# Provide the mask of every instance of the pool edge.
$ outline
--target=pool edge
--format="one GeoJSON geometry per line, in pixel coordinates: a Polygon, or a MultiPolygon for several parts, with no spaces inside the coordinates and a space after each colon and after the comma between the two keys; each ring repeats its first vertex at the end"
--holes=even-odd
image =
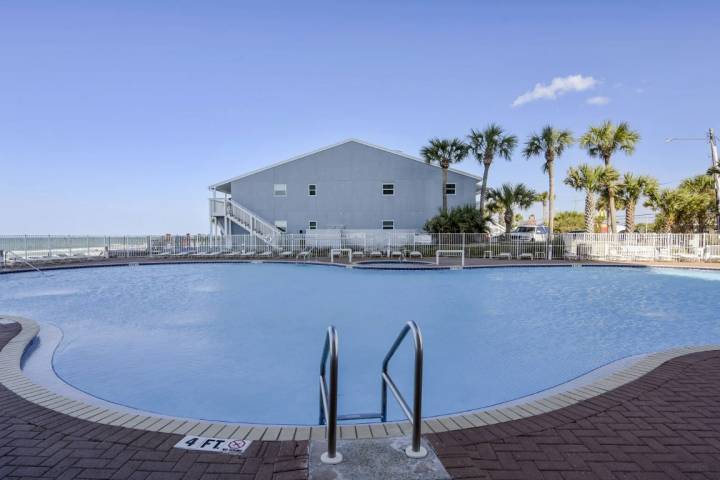
{"type": "MultiPolygon", "coordinates": [[[[25,376],[20,367],[22,357],[27,347],[39,332],[39,324],[33,320],[15,316],[0,315],[0,320],[19,323],[21,330],[0,352],[0,384],[19,396],[32,403],[66,415],[96,423],[154,432],[266,441],[283,440],[306,440],[325,439],[325,426],[253,424],[191,420],[168,416],[136,414],[83,402],[63,396],[35,383],[25,376]]],[[[626,366],[620,368],[589,383],[563,390],[563,384],[551,388],[554,393],[546,395],[541,392],[528,396],[534,399],[526,402],[522,398],[510,401],[508,406],[501,405],[454,414],[423,419],[422,434],[437,433],[502,423],[552,412],[609,392],[617,388],[640,378],[671,359],[693,353],[716,350],[720,350],[720,345],[676,348],[648,354],[626,366]]],[[[390,422],[384,423],[345,425],[339,426],[340,439],[381,438],[394,437],[409,434],[411,430],[410,422],[390,422]]],[[[565,384],[579,380],[574,378],[565,384]]]]}

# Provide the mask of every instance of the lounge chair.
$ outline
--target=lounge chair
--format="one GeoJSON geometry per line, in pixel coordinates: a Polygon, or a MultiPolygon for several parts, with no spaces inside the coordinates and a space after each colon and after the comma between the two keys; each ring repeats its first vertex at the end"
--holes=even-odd
{"type": "Polygon", "coordinates": [[[267,258],[268,257],[272,257],[273,253],[272,250],[266,250],[257,255],[257,257],[267,258]]]}
{"type": "Polygon", "coordinates": [[[511,254],[507,252],[502,252],[504,253],[499,253],[496,258],[498,259],[505,260],[510,260],[511,258],[511,254]]]}
{"type": "Polygon", "coordinates": [[[294,252],[290,250],[287,250],[282,252],[278,255],[283,258],[289,258],[293,256],[294,254],[294,252]]]}
{"type": "Polygon", "coordinates": [[[403,258],[403,252],[401,251],[391,251],[390,256],[391,258],[396,257],[403,258]]]}
{"type": "Polygon", "coordinates": [[[297,258],[301,258],[306,259],[311,255],[312,251],[310,250],[306,250],[297,254],[297,258]]]}
{"type": "Polygon", "coordinates": [[[251,251],[244,252],[240,254],[240,257],[244,258],[248,258],[252,257],[256,255],[256,252],[253,250],[251,251]]]}
{"type": "Polygon", "coordinates": [[[365,253],[364,251],[360,250],[356,251],[353,251],[352,254],[353,257],[364,257],[365,253]]]}
{"type": "Polygon", "coordinates": [[[524,253],[519,254],[518,259],[523,260],[533,260],[533,254],[531,253],[526,252],[524,253]]]}
{"type": "Polygon", "coordinates": [[[409,253],[409,257],[412,258],[423,258],[422,252],[414,250],[409,253]]]}
{"type": "Polygon", "coordinates": [[[375,250],[375,251],[370,252],[369,256],[375,258],[379,258],[383,257],[383,253],[380,251],[375,250]]]}

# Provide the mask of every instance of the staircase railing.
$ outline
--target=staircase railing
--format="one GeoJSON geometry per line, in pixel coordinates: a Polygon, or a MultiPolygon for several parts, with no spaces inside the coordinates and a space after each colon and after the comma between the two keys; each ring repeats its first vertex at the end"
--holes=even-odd
{"type": "Polygon", "coordinates": [[[212,205],[211,211],[214,215],[218,215],[218,204],[222,204],[226,205],[226,210],[222,213],[227,216],[230,220],[236,223],[245,229],[251,234],[258,237],[267,243],[269,243],[278,238],[283,232],[273,225],[263,219],[258,215],[245,207],[229,199],[227,200],[211,199],[212,205]]]}

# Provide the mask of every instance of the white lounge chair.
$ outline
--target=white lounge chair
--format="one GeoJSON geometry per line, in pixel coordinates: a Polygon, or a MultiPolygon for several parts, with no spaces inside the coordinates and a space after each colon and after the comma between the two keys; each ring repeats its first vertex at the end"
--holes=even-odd
{"type": "Polygon", "coordinates": [[[380,251],[375,250],[375,251],[370,252],[370,255],[368,256],[375,258],[379,258],[383,257],[383,253],[380,251]]]}
{"type": "Polygon", "coordinates": [[[511,254],[507,252],[502,252],[504,253],[499,253],[496,258],[498,259],[505,260],[510,260],[511,258],[511,254]]]}
{"type": "Polygon", "coordinates": [[[403,253],[400,251],[391,251],[390,256],[392,258],[394,257],[403,258],[403,253]]]}
{"type": "Polygon", "coordinates": [[[353,257],[364,257],[365,253],[364,251],[360,250],[356,251],[353,251],[352,254],[353,257]]]}
{"type": "Polygon", "coordinates": [[[416,251],[410,251],[409,256],[411,258],[423,258],[422,252],[414,250],[416,251]]]}
{"type": "Polygon", "coordinates": [[[306,259],[311,255],[312,251],[310,250],[306,250],[299,253],[298,252],[297,258],[301,258],[306,259]]]}
{"type": "Polygon", "coordinates": [[[280,257],[284,258],[288,258],[293,256],[294,254],[294,252],[290,250],[287,250],[280,253],[280,257]]]}
{"type": "Polygon", "coordinates": [[[272,257],[273,253],[272,250],[266,250],[257,255],[257,257],[267,258],[268,257],[272,257]]]}
{"type": "Polygon", "coordinates": [[[519,254],[518,259],[523,260],[533,260],[533,254],[531,253],[526,252],[524,253],[519,254]]]}
{"type": "Polygon", "coordinates": [[[256,255],[256,253],[253,249],[253,251],[249,251],[241,253],[240,256],[240,257],[244,258],[248,258],[252,257],[256,255]]]}

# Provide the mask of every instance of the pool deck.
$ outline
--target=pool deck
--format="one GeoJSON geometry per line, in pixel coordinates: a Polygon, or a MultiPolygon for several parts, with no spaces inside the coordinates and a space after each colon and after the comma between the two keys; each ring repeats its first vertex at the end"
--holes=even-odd
{"type": "MultiPolygon", "coordinates": [[[[276,263],[323,265],[342,267],[388,269],[398,268],[407,269],[450,269],[460,267],[458,258],[442,258],[440,267],[435,265],[434,259],[430,258],[417,259],[406,262],[384,258],[363,258],[350,264],[343,258],[334,263],[325,257],[311,257],[306,260],[298,259],[264,258],[245,259],[231,258],[180,256],[140,256],[136,257],[110,258],[83,258],[37,263],[39,269],[44,270],[106,266],[116,266],[191,263],[276,263]],[[382,262],[382,265],[374,265],[362,262],[382,262]]],[[[720,263],[695,261],[679,262],[650,262],[574,260],[545,260],[539,259],[529,260],[509,259],[465,258],[465,268],[535,266],[533,267],[552,266],[610,266],[657,267],[708,269],[720,269],[720,263]]],[[[35,271],[27,265],[17,262],[12,264],[0,265],[0,273],[28,272],[35,271]]]]}
{"type": "MultiPolygon", "coordinates": [[[[453,478],[502,479],[720,479],[720,350],[689,353],[684,349],[670,353],[658,354],[633,377],[607,384],[605,390],[575,401],[541,412],[526,412],[526,417],[486,419],[482,426],[458,425],[444,432],[442,428],[425,436],[453,478]]],[[[0,478],[203,479],[243,479],[291,480],[308,478],[308,441],[254,441],[246,452],[239,456],[193,452],[173,448],[183,435],[103,424],[67,415],[28,400],[1,385],[0,390],[0,478]]],[[[20,323],[0,324],[0,354],[16,346],[23,330],[20,323]]]]}

